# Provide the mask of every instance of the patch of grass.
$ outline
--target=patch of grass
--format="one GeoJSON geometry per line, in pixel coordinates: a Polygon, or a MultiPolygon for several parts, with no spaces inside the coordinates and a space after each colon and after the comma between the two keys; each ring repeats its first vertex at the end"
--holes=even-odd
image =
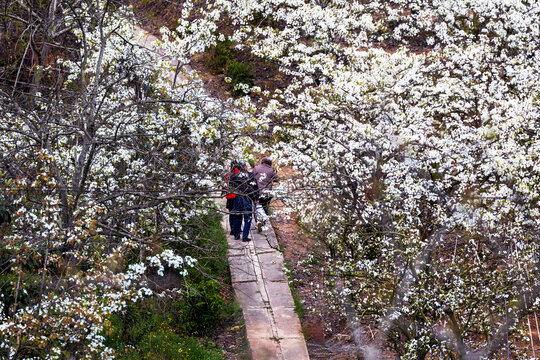
{"type": "Polygon", "coordinates": [[[226,40],[217,42],[216,45],[211,47],[208,52],[209,56],[206,61],[206,65],[210,71],[214,74],[222,74],[226,72],[229,63],[234,59],[234,55],[231,47],[233,43],[227,39],[226,40]]]}
{"type": "Polygon", "coordinates": [[[128,360],[158,359],[167,360],[179,359],[222,360],[221,350],[208,340],[203,338],[196,338],[184,331],[185,314],[177,310],[183,305],[182,301],[176,302],[153,299],[148,299],[135,304],[130,304],[123,313],[113,314],[106,323],[105,344],[115,350],[118,355],[117,359],[128,360]]]}
{"type": "Polygon", "coordinates": [[[300,298],[300,296],[294,287],[293,282],[292,276],[292,272],[291,268],[287,262],[285,260],[284,265],[286,274],[288,279],[288,283],[294,303],[294,310],[302,321],[305,315],[305,309],[300,298]]]}
{"type": "Polygon", "coordinates": [[[170,245],[171,247],[180,253],[187,253],[198,260],[197,265],[198,271],[190,271],[189,277],[185,279],[192,284],[197,283],[209,278],[215,279],[229,276],[229,270],[226,256],[227,250],[227,243],[226,236],[221,225],[221,215],[215,214],[198,219],[196,223],[187,223],[184,227],[189,230],[191,242],[178,242],[170,245]]]}
{"type": "Polygon", "coordinates": [[[216,214],[199,219],[194,223],[184,224],[192,230],[191,242],[180,242],[166,245],[181,254],[189,254],[198,260],[196,269],[189,269],[189,275],[183,279],[185,287],[181,296],[176,299],[150,298],[135,304],[130,304],[124,312],[110,316],[105,334],[106,345],[114,349],[119,355],[118,359],[129,360],[156,359],[208,359],[212,360],[223,359],[223,350],[215,347],[211,342],[202,337],[212,333],[226,320],[237,316],[241,310],[231,297],[227,296],[227,284],[230,278],[226,257],[226,237],[221,226],[221,218],[216,214]]]}
{"type": "Polygon", "coordinates": [[[178,313],[181,320],[181,328],[187,332],[196,332],[200,334],[204,334],[215,327],[225,315],[226,311],[225,302],[223,298],[220,294],[221,286],[213,280],[205,280],[198,283],[193,284],[191,288],[188,288],[187,293],[183,301],[178,302],[178,313]]]}
{"type": "Polygon", "coordinates": [[[231,85],[233,92],[233,96],[240,96],[247,95],[247,92],[241,88],[237,88],[237,85],[246,85],[250,87],[254,86],[253,80],[255,77],[251,70],[251,67],[247,64],[238,61],[234,61],[229,64],[227,71],[227,76],[231,78],[231,85]]]}
{"type": "Polygon", "coordinates": [[[165,360],[189,359],[198,360],[222,360],[224,356],[220,355],[220,350],[207,340],[203,339],[197,339],[191,336],[181,336],[174,327],[175,320],[174,311],[160,311],[154,301],[147,301],[137,305],[130,305],[124,313],[111,316],[106,336],[106,344],[116,350],[118,355],[117,359],[126,360],[160,359],[165,360]]]}
{"type": "Polygon", "coordinates": [[[293,299],[295,307],[294,308],[295,311],[298,315],[301,321],[304,318],[305,314],[305,309],[302,303],[299,295],[296,291],[292,283],[289,283],[289,285],[293,299]]]}

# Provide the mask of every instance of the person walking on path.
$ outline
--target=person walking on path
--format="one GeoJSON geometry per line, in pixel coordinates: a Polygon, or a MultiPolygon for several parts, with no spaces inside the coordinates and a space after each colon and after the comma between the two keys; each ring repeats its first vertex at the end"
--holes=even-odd
{"type": "Polygon", "coordinates": [[[272,197],[270,193],[273,186],[273,182],[278,181],[277,173],[273,170],[272,165],[272,161],[269,157],[265,157],[262,161],[260,165],[255,166],[253,170],[253,174],[257,182],[260,192],[260,197],[259,202],[262,207],[267,215],[269,215],[269,207],[272,197]]]}
{"type": "Polygon", "coordinates": [[[230,172],[226,174],[225,178],[228,192],[226,196],[225,195],[226,201],[226,208],[229,213],[229,223],[231,231],[229,235],[234,235],[232,231],[233,227],[233,217],[234,199],[236,195],[230,191],[230,186],[229,184],[232,176],[236,174],[240,171],[241,167],[237,161],[232,161],[231,166],[230,172]]]}
{"type": "Polygon", "coordinates": [[[247,165],[241,161],[240,166],[240,171],[232,176],[229,183],[231,190],[235,195],[233,204],[232,227],[232,232],[236,240],[240,240],[240,236],[242,233],[242,240],[247,242],[251,240],[249,237],[253,207],[253,203],[257,204],[259,196],[259,189],[253,173],[247,171],[247,165]],[[242,229],[242,219],[244,223],[243,230],[242,229]]]}

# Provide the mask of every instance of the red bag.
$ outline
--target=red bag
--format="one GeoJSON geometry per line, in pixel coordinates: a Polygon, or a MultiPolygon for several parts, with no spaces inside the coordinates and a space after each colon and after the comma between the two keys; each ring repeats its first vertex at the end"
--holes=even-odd
{"type": "MultiPolygon", "coordinates": [[[[226,200],[227,199],[232,199],[236,197],[236,195],[232,193],[225,195],[226,200]]],[[[226,178],[226,182],[228,186],[228,184],[230,179],[229,178],[230,173],[228,173],[225,178],[226,178]]],[[[235,173],[236,175],[239,171],[239,169],[235,169],[235,173]]]]}

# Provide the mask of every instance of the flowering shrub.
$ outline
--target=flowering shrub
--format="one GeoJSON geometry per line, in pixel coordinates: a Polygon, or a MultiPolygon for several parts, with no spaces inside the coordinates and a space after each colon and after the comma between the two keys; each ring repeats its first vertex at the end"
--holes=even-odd
{"type": "Polygon", "coordinates": [[[245,95],[249,93],[249,87],[253,87],[253,80],[254,76],[250,69],[250,65],[237,61],[233,61],[229,66],[227,70],[227,76],[230,77],[231,81],[230,83],[233,88],[233,95],[238,96],[245,95]]]}

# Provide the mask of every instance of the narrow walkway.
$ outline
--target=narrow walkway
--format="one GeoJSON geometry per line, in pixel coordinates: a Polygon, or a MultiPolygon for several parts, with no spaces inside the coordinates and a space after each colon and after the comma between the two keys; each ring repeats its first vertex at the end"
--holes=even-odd
{"type": "MultiPolygon", "coordinates": [[[[250,234],[252,241],[246,243],[239,240],[234,240],[233,236],[228,235],[228,257],[234,290],[243,310],[247,333],[253,360],[309,360],[307,348],[298,317],[294,310],[294,303],[284,270],[283,257],[279,250],[274,230],[270,227],[259,234],[253,222],[250,234]]],[[[227,215],[224,215],[222,224],[227,234],[231,233],[227,215]]]]}

